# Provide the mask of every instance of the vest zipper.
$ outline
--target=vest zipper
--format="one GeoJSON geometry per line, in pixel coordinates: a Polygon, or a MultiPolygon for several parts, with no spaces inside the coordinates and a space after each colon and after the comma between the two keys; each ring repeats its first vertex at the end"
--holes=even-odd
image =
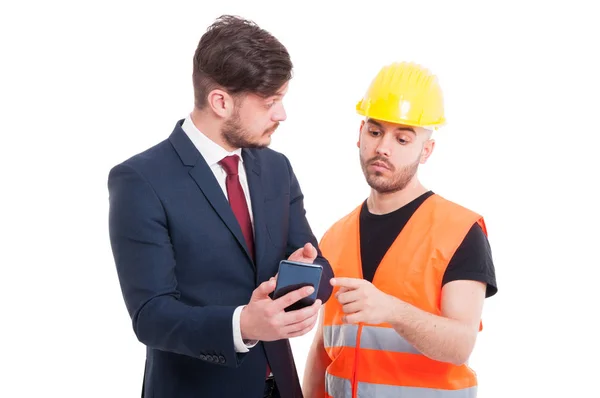
{"type": "Polygon", "coordinates": [[[358,328],[355,349],[355,355],[353,371],[351,386],[352,390],[352,398],[357,398],[357,383],[358,385],[357,371],[359,359],[360,340],[361,336],[362,328],[362,324],[360,324],[358,328]]]}

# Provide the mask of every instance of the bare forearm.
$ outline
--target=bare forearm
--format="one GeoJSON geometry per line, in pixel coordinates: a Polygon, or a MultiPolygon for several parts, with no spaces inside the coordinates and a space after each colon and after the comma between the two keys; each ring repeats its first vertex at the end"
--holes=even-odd
{"type": "Polygon", "coordinates": [[[331,362],[327,354],[322,347],[316,347],[313,345],[309,350],[302,384],[303,396],[307,398],[318,398],[322,397],[325,391],[325,373],[328,365],[331,362]]]}
{"type": "Polygon", "coordinates": [[[477,329],[465,323],[452,319],[432,314],[421,310],[405,302],[395,299],[391,322],[389,322],[398,333],[424,355],[434,360],[461,365],[467,361],[475,344],[477,329]]]}

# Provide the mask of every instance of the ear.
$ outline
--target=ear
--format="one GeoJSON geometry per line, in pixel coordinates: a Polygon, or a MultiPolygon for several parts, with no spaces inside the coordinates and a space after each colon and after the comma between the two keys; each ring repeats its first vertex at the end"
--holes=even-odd
{"type": "Polygon", "coordinates": [[[428,139],[424,144],[420,159],[420,164],[425,164],[428,159],[431,155],[434,149],[435,145],[435,140],[433,139],[428,139]]]}
{"type": "Polygon", "coordinates": [[[207,101],[210,108],[216,115],[222,118],[229,118],[233,114],[234,108],[234,101],[230,94],[223,90],[219,89],[215,89],[210,91],[207,97],[207,101]]]}
{"type": "Polygon", "coordinates": [[[357,143],[357,147],[360,148],[360,139],[363,127],[364,127],[366,121],[362,120],[360,125],[358,139],[357,143]]]}

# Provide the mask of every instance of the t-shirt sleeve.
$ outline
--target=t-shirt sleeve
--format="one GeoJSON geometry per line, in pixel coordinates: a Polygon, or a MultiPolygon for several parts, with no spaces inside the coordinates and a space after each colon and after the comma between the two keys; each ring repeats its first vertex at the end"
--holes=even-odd
{"type": "Polygon", "coordinates": [[[498,292],[495,273],[495,269],[492,257],[491,248],[487,237],[478,223],[475,223],[468,232],[463,241],[451,259],[443,277],[442,286],[449,282],[457,280],[471,280],[483,282],[487,284],[486,293],[486,298],[494,295],[498,292]]]}

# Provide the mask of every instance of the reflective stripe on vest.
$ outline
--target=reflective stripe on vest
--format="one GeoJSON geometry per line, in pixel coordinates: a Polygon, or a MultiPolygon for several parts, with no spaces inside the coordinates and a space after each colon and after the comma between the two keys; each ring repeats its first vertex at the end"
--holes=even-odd
{"type": "MultiPolygon", "coordinates": [[[[383,351],[421,354],[418,350],[398,334],[394,329],[374,326],[363,326],[361,333],[360,348],[365,349],[383,350],[383,351]]],[[[332,347],[356,347],[356,341],[358,330],[358,325],[346,324],[342,325],[323,326],[324,344],[325,348],[332,347]]]]}
{"type": "MultiPolygon", "coordinates": [[[[477,396],[477,386],[458,390],[449,390],[425,388],[388,385],[360,382],[358,382],[357,391],[357,398],[369,398],[373,397],[380,398],[474,398],[477,396]]],[[[347,398],[352,396],[352,390],[350,380],[334,376],[326,373],[326,392],[329,397],[336,398],[347,398]]]]}

